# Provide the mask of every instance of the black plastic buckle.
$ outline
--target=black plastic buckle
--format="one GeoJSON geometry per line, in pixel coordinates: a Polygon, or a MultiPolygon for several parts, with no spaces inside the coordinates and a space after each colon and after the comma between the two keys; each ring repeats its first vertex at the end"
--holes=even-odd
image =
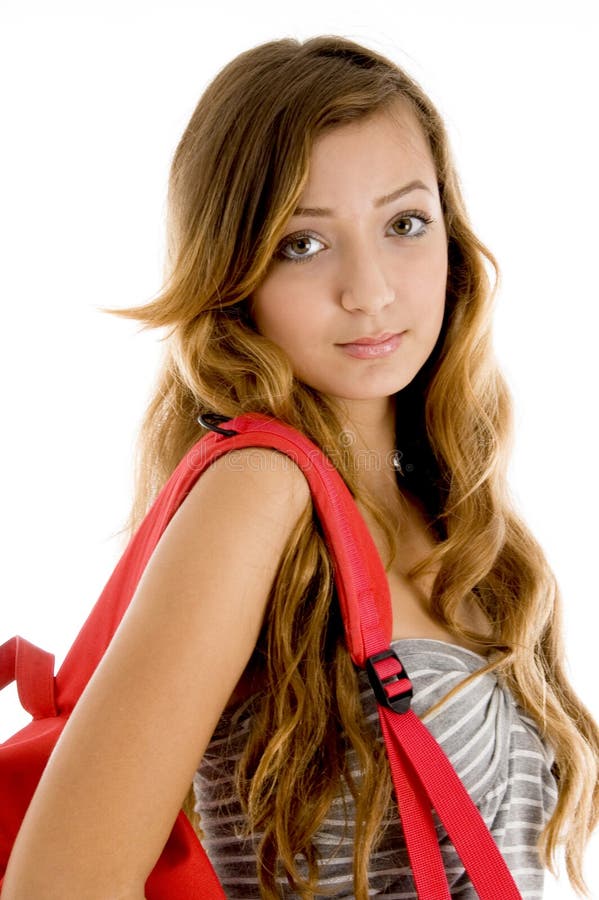
{"type": "Polygon", "coordinates": [[[215,424],[214,421],[222,422],[229,421],[230,417],[214,413],[205,413],[197,416],[197,422],[203,427],[225,436],[233,436],[240,433],[238,431],[231,429],[224,429],[215,424]]]}
{"type": "Polygon", "coordinates": [[[390,648],[366,659],[366,669],[372,688],[379,703],[399,713],[407,712],[410,707],[413,690],[406,671],[395,652],[390,648]],[[389,658],[395,659],[398,666],[398,671],[384,677],[380,676],[376,669],[376,663],[389,658]],[[385,686],[406,680],[409,685],[405,690],[390,697],[385,686]]]}

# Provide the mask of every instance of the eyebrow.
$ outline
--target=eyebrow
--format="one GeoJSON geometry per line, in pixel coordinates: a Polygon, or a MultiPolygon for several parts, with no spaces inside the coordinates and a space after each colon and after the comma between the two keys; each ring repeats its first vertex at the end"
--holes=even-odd
{"type": "MultiPolygon", "coordinates": [[[[418,178],[384,196],[378,198],[373,201],[373,208],[379,208],[415,190],[423,190],[428,192],[432,195],[431,189],[418,178]]],[[[326,217],[334,216],[334,212],[331,208],[314,207],[297,207],[291,217],[307,216],[326,217]]]]}

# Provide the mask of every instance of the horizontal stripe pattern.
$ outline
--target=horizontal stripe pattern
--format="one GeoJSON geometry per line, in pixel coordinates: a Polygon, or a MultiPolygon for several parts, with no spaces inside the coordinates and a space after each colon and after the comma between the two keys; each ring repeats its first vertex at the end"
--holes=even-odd
{"type": "MultiPolygon", "coordinates": [[[[424,718],[425,724],[444,749],[492,833],[524,898],[534,900],[543,896],[543,870],[536,847],[537,836],[556,806],[557,792],[551,769],[553,758],[550,748],[541,740],[534,722],[527,716],[494,673],[487,673],[473,680],[437,710],[424,718]]],[[[248,703],[222,716],[195,777],[196,812],[200,813],[204,847],[230,900],[260,900],[255,856],[260,834],[244,840],[239,837],[244,820],[232,777],[247,737],[251,716],[248,703]]],[[[482,657],[466,649],[433,639],[402,639],[392,643],[415,687],[412,708],[420,717],[466,677],[486,664],[482,657]]],[[[319,884],[324,889],[336,889],[327,897],[354,898],[352,882],[353,802],[347,789],[335,799],[315,841],[319,854],[319,884]]],[[[371,855],[369,869],[369,896],[417,900],[396,806],[389,809],[383,839],[371,855]]],[[[478,900],[474,889],[439,819],[434,820],[453,899],[478,900]]],[[[376,702],[365,673],[359,670],[360,697],[366,715],[381,739],[376,702]]],[[[293,900],[298,897],[281,878],[281,898],[293,900]]],[[[351,750],[348,760],[352,773],[359,776],[356,757],[351,750]]]]}

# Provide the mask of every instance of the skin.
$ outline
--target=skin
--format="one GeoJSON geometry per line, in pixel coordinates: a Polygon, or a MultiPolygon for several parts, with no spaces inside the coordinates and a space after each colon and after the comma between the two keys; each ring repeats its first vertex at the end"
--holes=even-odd
{"type": "Polygon", "coordinates": [[[250,307],[256,329],[286,351],[297,377],[319,391],[337,399],[355,440],[355,448],[386,455],[395,448],[394,394],[410,383],[432,352],[442,327],[448,270],[447,241],[433,158],[426,138],[413,112],[403,103],[392,115],[387,111],[327,131],[314,142],[306,185],[299,206],[330,208],[332,216],[296,215],[287,222],[279,249],[262,284],[252,295],[250,307]],[[374,359],[350,358],[338,345],[360,337],[407,330],[399,347],[391,354],[374,359]],[[428,190],[418,188],[377,208],[372,202],[418,179],[428,190]],[[434,220],[431,224],[405,214],[416,209],[434,220]]]}

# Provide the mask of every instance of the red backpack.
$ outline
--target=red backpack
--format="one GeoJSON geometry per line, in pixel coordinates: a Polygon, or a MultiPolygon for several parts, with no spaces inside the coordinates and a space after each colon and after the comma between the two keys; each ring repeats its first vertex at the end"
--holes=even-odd
{"type": "MultiPolygon", "coordinates": [[[[16,679],[20,701],[34,720],[0,746],[0,887],[14,840],[49,756],[69,716],[111,640],[132,597],[149,558],[168,523],[204,469],[224,452],[248,446],[274,448],[287,455],[301,468],[310,486],[313,501],[333,563],[347,646],[355,665],[366,669],[376,698],[417,894],[421,900],[451,900],[432,816],[433,808],[445,828],[481,900],[521,900],[521,896],[489,830],[443,750],[411,709],[412,682],[390,645],[392,621],[387,578],[377,550],[366,525],[348,489],[330,460],[306,436],[270,417],[252,413],[239,416],[221,427],[213,421],[226,421],[220,416],[206,416],[198,420],[212,432],[202,437],[181,460],[129,542],[99,598],[55,677],[54,657],[17,636],[0,647],[0,689],[16,679]]],[[[184,813],[180,812],[164,849],[145,885],[147,900],[188,900],[192,898],[225,899],[225,894],[196,835],[184,813]]]]}

